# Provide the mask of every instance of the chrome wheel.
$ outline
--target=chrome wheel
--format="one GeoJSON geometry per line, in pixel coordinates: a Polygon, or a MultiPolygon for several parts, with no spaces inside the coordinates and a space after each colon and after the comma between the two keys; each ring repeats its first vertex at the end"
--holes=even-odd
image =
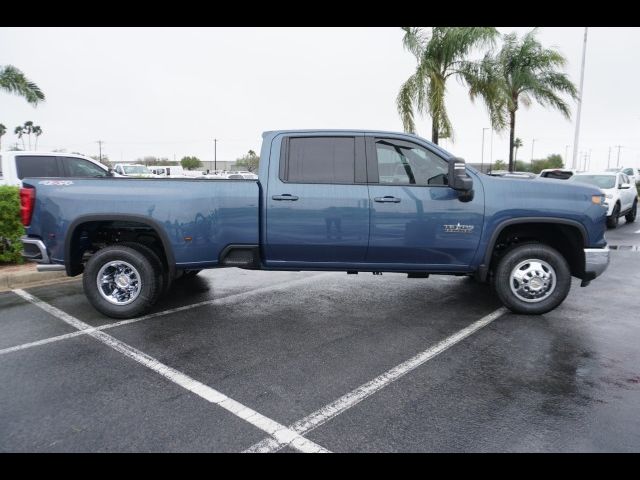
{"type": "Polygon", "coordinates": [[[531,303],[540,302],[552,294],[556,286],[556,272],[547,262],[537,259],[528,259],[517,264],[510,273],[510,288],[514,295],[522,301],[531,303]]]}
{"type": "Polygon", "coordinates": [[[119,306],[126,305],[134,301],[138,296],[141,290],[142,284],[140,275],[136,268],[128,262],[120,261],[111,261],[102,266],[97,275],[97,284],[98,290],[104,299],[111,303],[119,306]]]}

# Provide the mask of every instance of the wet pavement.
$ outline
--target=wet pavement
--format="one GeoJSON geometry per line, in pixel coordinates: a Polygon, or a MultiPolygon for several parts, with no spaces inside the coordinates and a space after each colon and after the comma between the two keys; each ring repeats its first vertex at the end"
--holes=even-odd
{"type": "MultiPolygon", "coordinates": [[[[180,374],[225,395],[267,419],[300,434],[322,448],[335,452],[368,451],[533,451],[639,451],[640,444],[640,251],[616,248],[608,271],[585,289],[575,280],[567,300],[554,311],[538,317],[499,312],[467,336],[455,337],[501,307],[492,290],[467,278],[438,276],[413,280],[399,274],[384,275],[307,272],[266,272],[231,269],[205,271],[192,280],[178,281],[147,319],[121,324],[96,312],[85,299],[80,281],[30,288],[26,292],[56,309],[46,311],[13,292],[0,293],[0,451],[243,451],[266,443],[266,423],[250,422],[203,394],[200,388],[179,383],[180,374]],[[63,318],[78,320],[108,335],[107,340],[80,333],[63,318]],[[145,357],[177,372],[173,377],[159,374],[145,357]],[[407,360],[426,354],[422,360],[406,368],[407,360]],[[122,344],[141,354],[123,355],[122,344]]],[[[610,245],[640,246],[640,223],[622,225],[606,234],[610,245]]],[[[285,446],[271,443],[270,451],[299,452],[295,444],[285,446]]]]}

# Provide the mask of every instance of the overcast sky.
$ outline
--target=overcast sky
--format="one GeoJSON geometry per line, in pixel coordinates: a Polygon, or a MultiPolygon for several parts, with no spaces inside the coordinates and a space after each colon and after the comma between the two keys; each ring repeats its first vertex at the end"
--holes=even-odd
{"type": "MultiPolygon", "coordinates": [[[[395,105],[397,90],[415,68],[415,59],[402,48],[400,28],[0,28],[0,65],[11,64],[23,70],[46,93],[47,101],[34,108],[18,97],[0,92],[0,121],[9,131],[2,141],[4,150],[17,141],[12,129],[30,119],[43,128],[39,149],[61,149],[97,155],[97,140],[104,140],[103,151],[113,161],[131,161],[146,155],[165,156],[171,159],[193,154],[203,160],[213,160],[213,139],[218,138],[218,160],[234,160],[251,149],[259,151],[262,131],[289,128],[342,128],[403,130],[395,105]]],[[[591,152],[591,167],[606,167],[609,147],[621,145],[621,164],[640,166],[640,28],[589,28],[579,152],[591,152]]],[[[535,159],[554,153],[572,155],[575,111],[571,122],[558,113],[535,105],[518,111],[516,136],[525,142],[518,159],[530,160],[533,137],[535,159]]],[[[455,132],[455,143],[444,140],[443,147],[473,163],[481,160],[482,128],[490,126],[484,105],[471,103],[464,87],[449,80],[446,101],[455,132]]],[[[568,59],[567,72],[578,85],[584,28],[540,28],[539,39],[546,46],[556,46],[568,59]]],[[[493,136],[493,159],[508,159],[508,131],[493,136]]],[[[430,138],[430,118],[418,119],[418,134],[430,138]]],[[[491,157],[490,131],[486,131],[484,161],[491,157]]],[[[498,28],[504,34],[515,30],[522,35],[529,28],[498,28]]],[[[611,153],[612,165],[617,160],[617,146],[611,153]]]]}

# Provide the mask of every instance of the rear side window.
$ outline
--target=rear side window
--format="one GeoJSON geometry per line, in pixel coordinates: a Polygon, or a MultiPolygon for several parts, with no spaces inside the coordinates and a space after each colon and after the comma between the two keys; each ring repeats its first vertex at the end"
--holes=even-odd
{"type": "Polygon", "coordinates": [[[35,178],[40,177],[59,177],[60,175],[57,162],[57,157],[53,156],[16,156],[16,164],[18,177],[21,181],[24,178],[31,177],[35,178]]]}
{"type": "Polygon", "coordinates": [[[355,177],[355,137],[290,137],[288,143],[287,167],[285,171],[283,180],[298,183],[320,183],[353,184],[355,177]]]}
{"type": "Polygon", "coordinates": [[[67,175],[71,177],[103,177],[107,176],[107,172],[98,166],[86,160],[73,157],[62,157],[61,159],[64,163],[67,171],[67,175]]]}

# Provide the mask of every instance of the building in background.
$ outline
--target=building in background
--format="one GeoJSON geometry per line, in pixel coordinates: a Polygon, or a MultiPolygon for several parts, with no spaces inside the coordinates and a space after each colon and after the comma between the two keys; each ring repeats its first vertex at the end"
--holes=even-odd
{"type": "MultiPolygon", "coordinates": [[[[229,171],[237,169],[235,161],[225,161],[219,160],[215,162],[218,170],[227,170],[229,171]]],[[[201,169],[205,171],[207,170],[214,171],[214,161],[207,161],[203,160],[201,169]]]]}

